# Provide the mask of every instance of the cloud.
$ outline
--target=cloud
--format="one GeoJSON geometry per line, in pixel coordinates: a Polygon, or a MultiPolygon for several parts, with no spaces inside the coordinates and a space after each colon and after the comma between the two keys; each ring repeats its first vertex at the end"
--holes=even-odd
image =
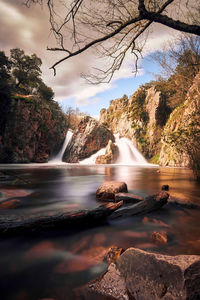
{"type": "MultiPolygon", "coordinates": [[[[126,58],[124,63],[119,71],[115,73],[112,82],[107,84],[101,84],[96,86],[86,84],[84,80],[80,78],[80,74],[89,72],[92,66],[101,67],[103,61],[96,59],[91,54],[91,50],[64,62],[58,66],[56,78],[53,73],[49,68],[53,63],[63,56],[63,54],[46,51],[46,45],[54,45],[54,40],[49,30],[50,29],[48,11],[44,6],[43,8],[38,5],[32,5],[30,9],[20,3],[23,3],[18,0],[1,0],[0,11],[1,18],[0,21],[0,48],[6,52],[8,56],[10,49],[18,47],[25,50],[29,54],[36,53],[43,61],[42,69],[44,82],[53,88],[57,101],[75,98],[76,105],[86,105],[94,102],[98,94],[114,88],[118,80],[124,78],[130,78],[136,76],[133,72],[134,68],[134,56],[129,53],[126,58]]],[[[160,48],[162,43],[170,37],[171,31],[165,27],[160,25],[156,27],[156,34],[151,34],[145,48],[145,55],[160,48]]],[[[143,70],[139,68],[137,76],[143,75],[143,70]]]]}

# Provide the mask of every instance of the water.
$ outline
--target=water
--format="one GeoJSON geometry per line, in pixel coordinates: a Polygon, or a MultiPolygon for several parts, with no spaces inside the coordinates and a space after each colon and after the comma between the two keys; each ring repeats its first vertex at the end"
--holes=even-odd
{"type": "Polygon", "coordinates": [[[99,151],[92,155],[88,158],[84,159],[85,160],[80,161],[80,164],[88,165],[95,164],[96,160],[97,157],[101,155],[105,155],[106,149],[107,148],[103,148],[99,150],[99,151]]]}
{"type": "Polygon", "coordinates": [[[73,135],[73,131],[72,133],[69,129],[66,135],[65,140],[61,149],[57,155],[50,161],[49,162],[49,163],[54,164],[54,163],[57,164],[61,162],[62,162],[62,160],[65,150],[71,139],[73,135]]]}
{"type": "Polygon", "coordinates": [[[147,161],[128,138],[122,137],[124,138],[119,138],[119,134],[117,134],[115,135],[116,141],[116,145],[118,146],[119,152],[119,156],[116,162],[118,164],[127,165],[146,164],[147,164],[147,161]]]}
{"type": "MultiPolygon", "coordinates": [[[[24,235],[5,237],[0,237],[0,247],[1,251],[0,262],[0,274],[1,300],[32,300],[48,298],[59,300],[77,300],[74,289],[95,278],[105,270],[107,265],[101,260],[109,246],[115,245],[125,249],[129,247],[137,247],[141,249],[169,254],[200,254],[200,212],[195,210],[165,207],[159,211],[144,216],[106,223],[92,228],[65,228],[57,230],[34,232],[24,235]],[[162,248],[153,244],[150,239],[151,232],[166,230],[169,237],[168,244],[162,248]]],[[[99,185],[106,180],[126,181],[129,191],[144,196],[158,192],[163,184],[168,184],[170,188],[170,196],[192,201],[200,204],[199,184],[194,181],[191,171],[177,168],[162,168],[145,165],[141,166],[75,165],[63,164],[59,165],[37,164],[31,165],[1,165],[0,170],[10,176],[7,181],[2,181],[0,199],[1,218],[5,216],[14,218],[19,216],[28,217],[32,215],[44,215],[48,213],[58,211],[77,210],[85,208],[93,208],[99,205],[95,197],[95,193],[99,185]],[[5,209],[2,203],[11,203],[10,209],[5,209]]]]}
{"type": "MultiPolygon", "coordinates": [[[[146,165],[148,164],[146,160],[133,144],[128,138],[121,138],[120,139],[119,134],[115,134],[115,143],[118,147],[119,152],[119,156],[115,164],[124,165],[146,165]]],[[[96,158],[100,155],[105,155],[106,149],[107,148],[103,148],[94,154],[90,157],[81,161],[80,160],[80,164],[86,164],[84,165],[91,164],[95,164],[96,158]]]]}

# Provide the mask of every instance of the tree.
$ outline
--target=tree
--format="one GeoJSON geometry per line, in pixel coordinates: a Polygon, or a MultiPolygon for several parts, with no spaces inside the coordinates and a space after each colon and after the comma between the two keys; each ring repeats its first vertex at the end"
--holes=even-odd
{"type": "Polygon", "coordinates": [[[45,83],[41,82],[38,89],[38,93],[41,97],[43,99],[49,101],[53,100],[54,96],[54,92],[53,92],[52,88],[48,87],[45,83]]]}
{"type": "Polygon", "coordinates": [[[137,69],[137,62],[142,52],[143,47],[148,31],[154,23],[161,24],[179,31],[194,34],[200,36],[200,21],[198,15],[200,11],[200,5],[199,1],[187,0],[103,0],[60,0],[58,6],[58,1],[52,0],[26,0],[25,2],[28,7],[32,3],[42,3],[46,2],[49,10],[51,29],[55,36],[57,44],[56,47],[51,47],[47,49],[53,51],[58,51],[64,54],[63,58],[53,64],[52,68],[55,75],[57,65],[94,47],[96,47],[97,52],[106,60],[104,69],[95,68],[95,73],[89,80],[92,78],[93,82],[97,83],[105,81],[110,81],[115,71],[119,70],[127,54],[131,53],[135,56],[136,62],[136,71],[137,69]]]}
{"type": "Polygon", "coordinates": [[[10,82],[9,84],[10,76],[10,65],[8,57],[7,57],[3,51],[0,51],[0,135],[1,137],[4,131],[6,117],[9,110],[10,104],[10,82]]]}
{"type": "Polygon", "coordinates": [[[31,94],[35,91],[37,91],[41,82],[41,69],[40,69],[42,62],[40,58],[38,58],[36,54],[32,54],[31,56],[27,55],[25,55],[24,51],[18,48],[17,48],[9,50],[11,54],[10,56],[11,68],[11,72],[16,92],[19,92],[25,94],[31,94]]]}
{"type": "Polygon", "coordinates": [[[192,35],[181,34],[174,39],[168,42],[163,49],[163,51],[158,51],[150,56],[160,65],[161,69],[161,74],[164,76],[159,78],[155,84],[157,89],[162,91],[162,93],[166,95],[168,105],[172,110],[179,105],[185,101],[185,98],[188,91],[193,82],[194,79],[200,70],[200,37],[192,35]]]}
{"type": "Polygon", "coordinates": [[[10,76],[10,63],[8,58],[3,51],[0,51],[0,96],[1,100],[5,97],[9,96],[10,92],[9,82],[10,76]]]}

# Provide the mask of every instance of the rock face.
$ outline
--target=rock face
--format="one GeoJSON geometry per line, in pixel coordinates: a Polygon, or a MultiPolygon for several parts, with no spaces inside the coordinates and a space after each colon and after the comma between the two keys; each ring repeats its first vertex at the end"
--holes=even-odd
{"type": "Polygon", "coordinates": [[[191,155],[198,161],[200,161],[200,154],[199,150],[195,153],[195,149],[199,149],[200,145],[200,135],[198,131],[200,130],[200,94],[199,90],[200,84],[200,72],[195,78],[193,84],[189,90],[187,94],[186,101],[172,112],[168,121],[164,129],[162,136],[162,145],[159,162],[162,165],[167,166],[175,166],[190,167],[190,158],[188,155],[188,151],[191,152],[192,151],[191,155]],[[187,135],[189,136],[194,129],[196,129],[196,135],[193,135],[193,139],[188,139],[187,135]],[[174,139],[179,141],[179,143],[174,142],[174,139]],[[193,150],[191,147],[193,143],[193,150]]]}
{"type": "Polygon", "coordinates": [[[151,157],[158,153],[159,153],[161,146],[160,142],[162,129],[166,122],[166,102],[160,91],[156,91],[155,87],[140,87],[128,100],[128,97],[124,96],[120,99],[112,100],[108,109],[102,109],[100,115],[100,122],[108,126],[112,129],[114,133],[119,133],[119,135],[131,139],[134,145],[147,157],[151,157]]]}
{"type": "Polygon", "coordinates": [[[77,129],[74,133],[72,138],[64,154],[63,161],[71,163],[76,163],[83,159],[90,157],[91,155],[95,153],[102,148],[106,147],[109,141],[110,140],[114,142],[114,137],[111,131],[103,125],[93,118],[88,116],[84,116],[80,121],[77,129]]]}
{"type": "Polygon", "coordinates": [[[125,182],[108,181],[106,182],[105,182],[97,189],[96,196],[98,200],[104,200],[111,199],[115,199],[115,194],[121,192],[128,192],[127,186],[125,182]]]}
{"type": "Polygon", "coordinates": [[[106,296],[111,296],[115,299],[126,299],[145,300],[149,299],[160,300],[181,300],[188,299],[192,300],[199,299],[200,295],[200,257],[198,256],[188,255],[170,256],[146,252],[135,248],[128,248],[119,258],[116,262],[111,264],[106,274],[101,278],[91,283],[87,286],[87,290],[93,292],[95,291],[100,294],[106,296]]]}
{"type": "Polygon", "coordinates": [[[95,163],[98,164],[111,164],[115,162],[116,162],[116,161],[118,157],[119,153],[118,147],[117,147],[110,139],[106,148],[105,155],[101,155],[97,157],[95,163]]]}
{"type": "Polygon", "coordinates": [[[60,149],[64,141],[67,130],[65,117],[56,103],[52,101],[47,102],[34,96],[29,97],[25,96],[18,99],[12,99],[10,106],[10,110],[7,117],[4,131],[0,137],[0,163],[18,163],[41,162],[47,162],[50,156],[57,153],[60,149]]]}

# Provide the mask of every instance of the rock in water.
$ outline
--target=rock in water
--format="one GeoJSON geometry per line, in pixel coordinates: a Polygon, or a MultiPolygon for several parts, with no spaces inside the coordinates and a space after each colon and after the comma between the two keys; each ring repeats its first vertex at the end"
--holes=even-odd
{"type": "Polygon", "coordinates": [[[115,139],[111,131],[105,126],[101,124],[95,119],[88,116],[83,116],[78,125],[78,129],[75,131],[71,140],[67,147],[63,157],[63,161],[71,163],[78,163],[79,161],[89,157],[101,149],[107,146],[109,140],[114,141],[115,139]]]}
{"type": "Polygon", "coordinates": [[[115,194],[121,192],[128,192],[127,186],[125,182],[109,181],[105,182],[97,189],[96,196],[99,201],[104,200],[115,199],[115,194]]]}
{"type": "Polygon", "coordinates": [[[166,245],[167,243],[167,235],[166,231],[161,231],[163,232],[152,232],[151,236],[150,237],[152,242],[159,246],[166,245]]]}
{"type": "Polygon", "coordinates": [[[106,148],[105,155],[99,155],[96,159],[95,163],[98,164],[111,164],[115,162],[116,162],[117,158],[118,158],[119,152],[118,148],[110,139],[106,148]]]}
{"type": "Polygon", "coordinates": [[[113,262],[109,267],[107,273],[97,280],[87,285],[87,289],[88,291],[100,293],[101,295],[114,297],[112,299],[118,299],[153,300],[157,300],[161,299],[166,300],[191,300],[200,299],[200,256],[190,255],[167,256],[167,255],[156,254],[133,248],[129,248],[118,259],[115,264],[113,262]]]}

